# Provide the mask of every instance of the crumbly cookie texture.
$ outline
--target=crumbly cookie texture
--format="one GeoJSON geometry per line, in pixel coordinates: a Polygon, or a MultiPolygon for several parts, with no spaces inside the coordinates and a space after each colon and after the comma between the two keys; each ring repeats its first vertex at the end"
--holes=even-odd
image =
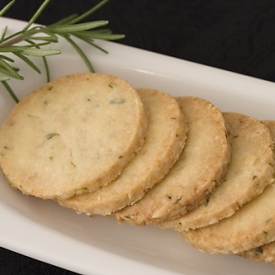
{"type": "Polygon", "coordinates": [[[73,209],[79,213],[85,213],[89,215],[98,214],[107,215],[135,202],[143,197],[145,193],[163,178],[178,158],[184,146],[187,132],[187,123],[176,100],[171,96],[160,91],[149,89],[137,89],[138,93],[141,97],[148,114],[148,127],[145,142],[142,148],[135,157],[124,169],[120,176],[110,184],[101,188],[97,191],[75,196],[66,200],[58,201],[63,206],[68,207],[73,209]]]}
{"type": "MultiPolygon", "coordinates": [[[[275,188],[274,184],[271,184],[266,187],[262,193],[244,205],[230,217],[222,220],[219,223],[195,230],[183,231],[181,233],[184,238],[194,246],[201,250],[207,251],[211,253],[232,253],[237,254],[271,242],[275,240],[275,188]]],[[[267,137],[254,145],[257,147],[262,147],[262,155],[258,155],[252,163],[259,163],[264,166],[261,168],[267,173],[266,177],[270,177],[271,181],[273,179],[274,169],[274,150],[273,146],[274,136],[273,130],[271,133],[271,139],[267,137]]]]}
{"type": "Polygon", "coordinates": [[[212,253],[218,253],[227,254],[231,253],[236,254],[267,244],[275,240],[275,221],[274,214],[275,204],[274,199],[275,193],[275,189],[274,185],[269,185],[264,191],[264,192],[243,206],[232,216],[223,220],[216,224],[195,230],[183,231],[181,233],[184,238],[192,245],[200,250],[212,253]]]}
{"type": "Polygon", "coordinates": [[[24,194],[36,196],[45,199],[65,199],[74,195],[97,190],[100,186],[104,186],[117,177],[123,169],[134,156],[135,152],[139,150],[142,145],[146,131],[147,120],[143,105],[137,92],[125,81],[115,76],[100,74],[85,73],[67,76],[55,80],[38,89],[31,93],[18,103],[2,127],[0,134],[0,165],[11,186],[20,189],[24,194]]]}
{"type": "MultiPolygon", "coordinates": [[[[252,249],[239,253],[239,256],[245,257],[245,258],[258,261],[275,264],[275,241],[272,242],[265,245],[259,246],[258,246],[252,249]]],[[[273,120],[265,120],[267,121],[263,121],[263,122],[270,130],[272,134],[273,140],[275,143],[275,121],[273,120]]]]}
{"type": "Polygon", "coordinates": [[[209,102],[196,97],[181,97],[177,99],[187,120],[189,129],[186,145],[178,160],[163,180],[147,192],[143,199],[134,204],[114,213],[114,216],[119,222],[126,221],[132,224],[140,225],[149,224],[158,224],[170,219],[178,216],[195,207],[206,200],[207,196],[212,190],[222,179],[226,171],[231,155],[230,144],[228,140],[228,130],[222,114],[219,110],[209,102]]]}
{"type": "Polygon", "coordinates": [[[252,117],[236,113],[224,113],[224,117],[230,126],[232,133],[232,157],[226,174],[221,184],[211,193],[206,202],[187,214],[175,220],[162,224],[162,228],[172,228],[179,231],[199,228],[216,223],[223,219],[231,216],[243,205],[261,193],[265,187],[273,182],[273,166],[269,164],[274,162],[273,157],[273,152],[270,146],[272,143],[272,137],[269,129],[261,122],[252,117]]]}

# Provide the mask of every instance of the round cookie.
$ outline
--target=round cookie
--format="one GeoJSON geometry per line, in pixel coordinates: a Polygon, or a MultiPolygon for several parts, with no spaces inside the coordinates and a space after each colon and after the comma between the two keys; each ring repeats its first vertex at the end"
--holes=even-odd
{"type": "Polygon", "coordinates": [[[228,130],[221,112],[209,102],[197,97],[181,97],[177,99],[188,122],[188,137],[185,147],[178,160],[163,180],[147,192],[143,199],[134,204],[114,213],[114,216],[119,222],[126,221],[132,224],[141,225],[149,223],[154,224],[159,224],[170,218],[176,217],[195,207],[206,200],[207,196],[212,190],[221,180],[226,172],[228,163],[230,160],[230,145],[227,138],[228,134],[228,130]]]}
{"type": "MultiPolygon", "coordinates": [[[[239,254],[241,256],[246,258],[263,262],[271,263],[275,264],[275,242],[271,242],[271,243],[251,249],[252,250],[245,251],[239,254]]],[[[268,121],[263,121],[265,125],[267,125],[270,130],[272,134],[273,140],[275,143],[275,121],[273,120],[266,120],[268,121]]]]}
{"type": "Polygon", "coordinates": [[[258,196],[243,206],[232,216],[226,219],[221,220],[219,223],[195,230],[183,231],[181,233],[184,238],[195,247],[202,251],[207,251],[211,253],[217,253],[228,254],[230,253],[237,254],[269,243],[275,241],[275,217],[274,213],[275,209],[275,187],[273,184],[266,187],[266,189],[258,196]]]}
{"type": "Polygon", "coordinates": [[[3,125],[0,132],[0,165],[11,186],[20,189],[24,194],[36,196],[45,199],[65,199],[74,195],[96,190],[101,186],[105,185],[117,177],[125,166],[132,158],[142,145],[146,131],[147,118],[140,98],[136,91],[125,81],[114,76],[101,74],[85,73],[67,76],[57,79],[32,92],[16,105],[12,112],[3,125]]]}
{"type": "Polygon", "coordinates": [[[261,122],[254,118],[242,114],[234,113],[224,113],[224,117],[230,126],[233,137],[231,145],[232,151],[232,155],[228,170],[221,184],[212,192],[208,198],[206,203],[201,205],[192,211],[175,220],[164,223],[161,228],[171,228],[179,231],[199,228],[219,222],[221,219],[229,217],[244,204],[252,199],[263,191],[263,189],[273,181],[273,168],[268,164],[273,162],[273,153],[269,146],[272,144],[272,137],[268,128],[261,122]]]}
{"type": "MultiPolygon", "coordinates": [[[[221,220],[219,223],[195,230],[183,231],[181,233],[184,238],[194,246],[201,250],[210,252],[211,253],[230,253],[239,254],[247,257],[252,255],[251,251],[256,248],[257,253],[265,247],[264,245],[275,241],[275,188],[274,184],[271,184],[266,187],[262,193],[243,206],[231,217],[221,220]],[[252,250],[245,254],[241,254],[242,252],[252,250]]],[[[275,139],[275,121],[264,121],[264,123],[270,130],[273,142],[268,140],[263,140],[260,142],[262,143],[254,146],[262,146],[266,147],[262,155],[257,158],[257,161],[261,162],[261,161],[265,162],[268,151],[273,151],[273,146],[275,139]]],[[[274,155],[271,162],[265,164],[270,166],[266,173],[272,178],[274,171],[274,155]]],[[[271,251],[273,246],[270,244],[266,252],[271,251]]]]}
{"type": "Polygon", "coordinates": [[[61,205],[75,210],[79,213],[108,215],[128,205],[132,204],[143,197],[145,193],[163,178],[178,158],[184,146],[187,132],[187,123],[176,100],[172,96],[156,90],[150,89],[136,89],[140,96],[148,114],[148,123],[147,132],[144,144],[142,148],[135,157],[124,169],[120,176],[110,184],[101,188],[94,192],[77,195],[66,200],[58,201],[61,205]]]}

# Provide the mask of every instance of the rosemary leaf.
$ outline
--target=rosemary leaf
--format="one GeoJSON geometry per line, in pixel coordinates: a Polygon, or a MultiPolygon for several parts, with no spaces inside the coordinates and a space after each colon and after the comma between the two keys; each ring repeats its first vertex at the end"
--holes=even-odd
{"type": "Polygon", "coordinates": [[[10,80],[10,77],[20,80],[21,80],[25,79],[17,73],[15,67],[13,72],[10,72],[12,71],[6,69],[2,67],[0,67],[0,73],[6,75],[10,80]]]}
{"type": "Polygon", "coordinates": [[[88,39],[92,39],[111,40],[116,40],[121,39],[125,37],[125,35],[121,34],[113,34],[111,30],[109,29],[104,28],[104,29],[91,30],[85,31],[72,32],[70,33],[74,35],[81,36],[84,40],[84,38],[88,39]]]}
{"type": "Polygon", "coordinates": [[[40,57],[44,56],[55,55],[62,53],[60,52],[62,51],[58,50],[45,49],[29,47],[24,47],[26,48],[22,48],[22,53],[27,55],[40,57]]]}
{"type": "Polygon", "coordinates": [[[47,26],[50,28],[60,25],[69,24],[73,24],[73,20],[77,18],[78,16],[78,14],[73,14],[60,20],[55,23],[54,23],[50,25],[47,26]]]}
{"type": "Polygon", "coordinates": [[[68,36],[64,36],[64,37],[73,47],[78,53],[85,63],[88,68],[90,72],[95,72],[93,67],[91,63],[86,55],[80,47],[68,36]]]}
{"type": "Polygon", "coordinates": [[[125,35],[119,34],[103,34],[96,36],[95,34],[94,37],[95,38],[102,40],[117,40],[125,38],[125,35]]]}
{"type": "Polygon", "coordinates": [[[20,53],[15,53],[15,55],[25,62],[27,64],[36,71],[36,72],[41,73],[40,69],[28,58],[24,55],[20,53]]]}
{"type": "Polygon", "coordinates": [[[50,43],[48,42],[53,43],[54,43],[58,42],[58,38],[55,36],[34,36],[30,39],[40,41],[44,41],[50,43]]]}
{"type": "Polygon", "coordinates": [[[8,27],[7,29],[7,26],[6,26],[3,31],[1,36],[0,41],[1,41],[5,38],[7,31],[8,27]]]}
{"type": "Polygon", "coordinates": [[[18,79],[22,79],[22,75],[21,77],[17,72],[15,68],[14,68],[10,65],[4,60],[1,60],[0,58],[0,72],[7,75],[8,76],[18,79]]]}
{"type": "Polygon", "coordinates": [[[9,10],[11,6],[15,3],[15,0],[14,0],[10,2],[1,10],[0,11],[0,17],[2,17],[5,13],[5,12],[9,10]]]}
{"type": "Polygon", "coordinates": [[[6,81],[10,79],[10,77],[8,77],[8,76],[1,73],[0,74],[0,82],[6,81]]]}
{"type": "Polygon", "coordinates": [[[13,59],[8,57],[9,56],[1,55],[0,54],[0,59],[2,59],[10,62],[14,62],[14,60],[13,59]]]}
{"type": "Polygon", "coordinates": [[[104,0],[102,1],[98,4],[83,14],[71,21],[71,23],[76,23],[81,21],[86,18],[100,8],[108,2],[110,0],[104,0]]]}
{"type": "Polygon", "coordinates": [[[45,8],[49,3],[52,0],[45,0],[39,8],[32,17],[29,21],[25,28],[22,30],[25,31],[29,29],[29,28],[36,20],[45,8]]]}
{"type": "Polygon", "coordinates": [[[106,50],[94,43],[92,39],[88,39],[84,38],[83,37],[78,35],[79,34],[74,34],[74,36],[80,39],[81,40],[82,40],[87,43],[91,45],[97,49],[107,54],[108,52],[106,50]]]}
{"type": "MultiPolygon", "coordinates": [[[[54,43],[58,42],[58,36],[50,31],[49,31],[47,27],[43,27],[45,28],[40,28],[40,32],[47,35],[47,37],[50,37],[51,39],[52,40],[48,40],[54,43]]],[[[37,36],[32,36],[33,41],[35,39],[36,39],[37,36]]]]}
{"type": "MultiPolygon", "coordinates": [[[[46,74],[46,82],[49,82],[50,80],[50,75],[48,63],[46,57],[47,56],[42,56],[43,63],[45,68],[46,74]]],[[[35,44],[32,40],[28,40],[26,41],[35,47],[39,48],[40,47],[36,45],[38,44],[35,44]]],[[[32,65],[30,64],[29,64],[30,66],[32,65]]],[[[40,70],[39,71],[40,73],[40,70]]]]}
{"type": "Polygon", "coordinates": [[[18,52],[22,52],[22,47],[14,46],[7,46],[3,47],[0,47],[0,52],[4,53],[7,52],[5,53],[18,52]]]}
{"type": "Polygon", "coordinates": [[[11,88],[8,84],[7,81],[3,81],[1,82],[10,95],[14,100],[17,104],[19,101],[19,100],[11,88]]]}
{"type": "Polygon", "coordinates": [[[96,21],[92,22],[82,23],[71,25],[73,24],[67,25],[60,25],[53,27],[49,27],[50,30],[54,32],[59,34],[66,33],[77,32],[85,30],[93,29],[104,26],[108,24],[108,21],[100,20],[102,21],[96,21]]]}
{"type": "Polygon", "coordinates": [[[50,80],[50,72],[48,64],[47,59],[44,55],[42,58],[46,73],[46,82],[49,82],[50,80]]]}

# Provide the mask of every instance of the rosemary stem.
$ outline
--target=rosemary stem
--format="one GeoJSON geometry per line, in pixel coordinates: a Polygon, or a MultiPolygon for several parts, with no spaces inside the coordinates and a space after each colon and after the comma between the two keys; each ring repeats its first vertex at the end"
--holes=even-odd
{"type": "Polygon", "coordinates": [[[25,36],[26,35],[21,34],[17,36],[16,36],[1,43],[0,42],[0,47],[9,46],[20,42],[24,40],[25,36]]]}
{"type": "Polygon", "coordinates": [[[41,28],[39,27],[26,31],[24,33],[23,31],[19,32],[15,35],[10,36],[6,38],[3,42],[0,43],[0,47],[9,46],[10,46],[23,41],[27,39],[37,33],[39,33],[41,28]]]}

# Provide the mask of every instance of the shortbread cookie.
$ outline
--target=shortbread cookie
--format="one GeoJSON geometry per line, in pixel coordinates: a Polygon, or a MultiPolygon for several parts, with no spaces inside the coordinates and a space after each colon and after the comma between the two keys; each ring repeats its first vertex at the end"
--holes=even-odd
{"type": "Polygon", "coordinates": [[[175,220],[164,223],[161,227],[175,229],[180,231],[198,228],[217,223],[222,219],[229,217],[244,204],[252,199],[263,191],[263,189],[273,181],[273,169],[270,165],[273,161],[274,156],[270,147],[272,143],[272,137],[269,129],[261,122],[254,118],[242,114],[232,113],[225,113],[224,116],[231,128],[233,137],[232,142],[232,157],[227,172],[223,181],[209,197],[206,202],[192,211],[175,220]]]}
{"type": "Polygon", "coordinates": [[[228,163],[230,159],[230,146],[227,138],[228,134],[228,130],[221,112],[209,102],[199,98],[193,97],[182,97],[177,99],[188,122],[188,136],[186,145],[179,159],[164,179],[158,184],[148,191],[144,198],[133,205],[114,213],[114,217],[119,221],[126,221],[132,224],[142,225],[147,223],[158,224],[170,218],[176,217],[206,200],[208,194],[221,180],[226,172],[228,163]]]}
{"type": "Polygon", "coordinates": [[[108,75],[87,73],[68,76],[57,79],[32,92],[21,101],[14,109],[2,127],[0,134],[0,164],[11,186],[20,189],[23,193],[47,199],[65,199],[74,195],[96,190],[101,186],[105,185],[118,176],[122,169],[133,157],[135,152],[139,150],[143,142],[146,131],[146,117],[141,99],[135,90],[125,81],[116,77],[108,75]]]}
{"type": "Polygon", "coordinates": [[[120,176],[114,181],[108,185],[101,188],[95,192],[78,195],[68,199],[58,202],[63,206],[74,209],[79,213],[109,215],[109,214],[135,202],[143,197],[147,190],[152,187],[163,178],[178,158],[184,146],[187,132],[187,124],[185,119],[176,100],[172,96],[156,90],[148,89],[137,89],[139,95],[140,95],[148,113],[148,127],[145,142],[142,148],[132,161],[127,165],[120,176]]]}
{"type": "Polygon", "coordinates": [[[275,199],[274,201],[275,193],[275,187],[273,184],[266,187],[262,194],[261,194],[243,206],[231,217],[223,220],[216,224],[195,230],[183,231],[181,233],[184,238],[195,247],[203,251],[207,251],[211,253],[221,253],[225,254],[232,253],[237,254],[269,243],[275,241],[275,199]]]}
{"type": "MultiPolygon", "coordinates": [[[[250,250],[240,253],[240,256],[250,259],[264,262],[271,263],[275,264],[275,242],[271,242],[271,243],[261,246],[259,246],[250,250]]],[[[275,121],[273,120],[269,120],[267,121],[263,121],[268,127],[270,130],[272,134],[273,140],[275,143],[275,121]]]]}
{"type": "MultiPolygon", "coordinates": [[[[275,186],[273,184],[267,186],[261,194],[243,206],[231,217],[221,220],[219,223],[195,230],[183,231],[181,233],[184,238],[194,246],[203,251],[207,251],[211,253],[231,253],[238,254],[245,251],[253,249],[275,241],[275,186]]],[[[261,153],[263,154],[255,159],[254,163],[265,161],[266,152],[273,149],[273,144],[268,140],[262,140],[257,146],[261,146],[265,145],[266,149],[261,153]]],[[[272,166],[267,172],[271,178],[274,171],[274,158],[268,165],[272,166]]],[[[270,127],[270,123],[265,122],[270,128],[271,130],[273,141],[275,136],[274,126],[270,127]]]]}

